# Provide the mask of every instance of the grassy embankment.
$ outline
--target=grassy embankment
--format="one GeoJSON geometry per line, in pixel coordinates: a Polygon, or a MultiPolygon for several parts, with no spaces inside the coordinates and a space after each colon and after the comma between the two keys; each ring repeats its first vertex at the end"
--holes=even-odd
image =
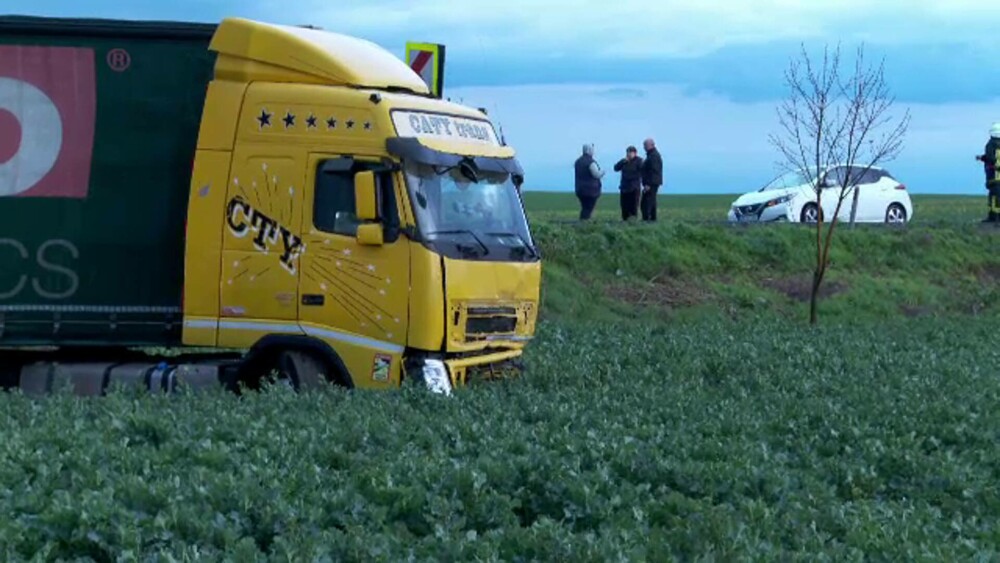
{"type": "MultiPolygon", "coordinates": [[[[528,193],[526,201],[536,237],[545,255],[544,311],[548,318],[608,320],[638,315],[659,318],[722,314],[735,317],[771,313],[804,319],[815,256],[815,230],[803,225],[732,226],[721,222],[732,196],[669,196],[662,199],[663,220],[657,225],[623,224],[617,220],[617,200],[606,196],[593,224],[576,224],[573,195],[528,193]]],[[[981,227],[982,198],[932,196],[916,197],[914,221],[904,229],[862,224],[852,230],[841,224],[833,242],[832,265],[825,288],[821,314],[825,319],[881,319],[894,316],[979,315],[1000,313],[1000,256],[995,250],[1000,242],[1000,229],[981,227]]]]}

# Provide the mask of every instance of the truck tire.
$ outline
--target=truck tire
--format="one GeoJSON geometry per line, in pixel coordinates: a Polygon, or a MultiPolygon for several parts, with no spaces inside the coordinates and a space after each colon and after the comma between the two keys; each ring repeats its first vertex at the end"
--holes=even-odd
{"type": "Polygon", "coordinates": [[[283,350],[278,352],[274,368],[280,381],[284,379],[290,382],[292,388],[298,391],[305,391],[321,387],[327,380],[327,368],[315,355],[298,350],[283,350]]]}
{"type": "Polygon", "coordinates": [[[305,391],[319,389],[329,381],[333,380],[325,363],[314,354],[304,351],[293,349],[283,349],[275,351],[268,360],[260,364],[260,369],[251,371],[250,381],[244,381],[252,389],[259,389],[265,381],[280,385],[284,385],[296,391],[305,391]]]}

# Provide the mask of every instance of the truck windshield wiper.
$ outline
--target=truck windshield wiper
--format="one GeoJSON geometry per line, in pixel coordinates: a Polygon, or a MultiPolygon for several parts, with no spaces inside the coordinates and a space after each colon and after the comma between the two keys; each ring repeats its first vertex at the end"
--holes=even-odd
{"type": "Polygon", "coordinates": [[[521,243],[523,248],[530,252],[531,256],[535,258],[539,257],[538,251],[531,245],[528,242],[521,234],[512,232],[491,232],[486,235],[500,237],[516,237],[521,243]]]}
{"type": "Polygon", "coordinates": [[[482,247],[484,256],[489,254],[489,248],[482,240],[482,239],[471,230],[463,229],[458,229],[454,230],[447,230],[430,232],[427,236],[446,235],[467,234],[474,238],[480,247],[482,247]]]}

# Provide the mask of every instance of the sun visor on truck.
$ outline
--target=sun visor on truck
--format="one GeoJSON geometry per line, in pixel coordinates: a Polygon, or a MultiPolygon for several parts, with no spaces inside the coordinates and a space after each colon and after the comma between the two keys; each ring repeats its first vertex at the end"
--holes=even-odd
{"type": "Polygon", "coordinates": [[[492,172],[514,174],[523,176],[524,172],[517,159],[513,157],[513,151],[507,147],[499,147],[498,154],[507,154],[511,156],[501,156],[463,155],[432,148],[427,141],[413,137],[395,137],[387,140],[387,149],[389,153],[402,159],[415,161],[436,166],[450,167],[456,166],[467,156],[473,159],[480,169],[492,172]]]}

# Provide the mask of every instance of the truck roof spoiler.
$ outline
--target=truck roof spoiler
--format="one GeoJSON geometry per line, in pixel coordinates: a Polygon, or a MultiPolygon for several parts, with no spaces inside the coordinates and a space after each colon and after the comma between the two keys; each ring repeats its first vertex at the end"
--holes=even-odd
{"type": "Polygon", "coordinates": [[[430,148],[423,144],[415,137],[394,137],[387,140],[387,149],[390,154],[405,160],[410,160],[432,165],[450,167],[457,166],[464,158],[472,158],[479,169],[492,172],[523,176],[524,172],[518,160],[514,157],[502,158],[487,156],[464,155],[440,151],[430,148]]]}

